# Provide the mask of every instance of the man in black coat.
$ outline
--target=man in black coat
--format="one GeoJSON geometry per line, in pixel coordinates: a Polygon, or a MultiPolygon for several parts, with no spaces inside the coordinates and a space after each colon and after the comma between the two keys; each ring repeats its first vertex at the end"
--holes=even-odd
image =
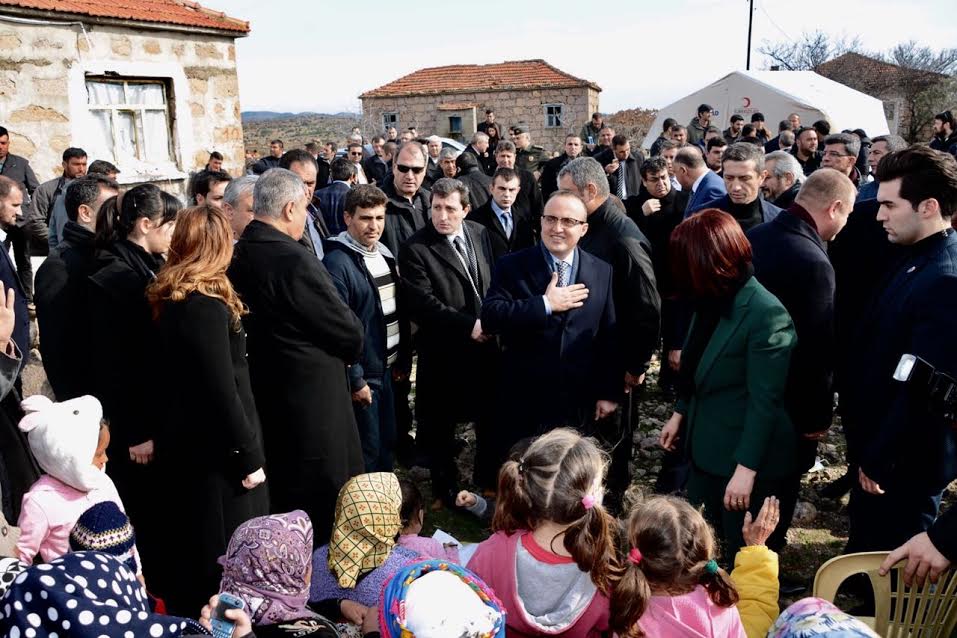
{"type": "MultiPolygon", "coordinates": [[[[588,211],[589,230],[579,243],[580,248],[611,264],[613,268],[613,292],[617,323],[628,328],[621,330],[621,355],[625,372],[622,381],[625,392],[629,393],[644,382],[644,376],[659,339],[660,299],[656,286],[649,241],[626,215],[623,204],[610,197],[608,181],[601,165],[594,158],[579,158],[569,163],[559,174],[559,188],[574,192],[582,198],[588,211]]],[[[631,456],[632,433],[628,403],[630,397],[626,397],[625,419],[612,418],[604,420],[608,430],[601,435],[607,445],[614,447],[608,485],[613,499],[619,498],[629,483],[628,466],[631,456]]]]}
{"type": "MultiPolygon", "coordinates": [[[[8,177],[19,185],[22,193],[24,209],[19,213],[15,222],[5,227],[7,237],[3,241],[4,246],[12,246],[16,265],[16,272],[20,280],[22,288],[29,300],[33,298],[33,274],[28,237],[25,229],[26,219],[26,212],[32,205],[32,197],[39,184],[28,159],[9,153],[9,133],[5,127],[0,126],[0,176],[8,177]]],[[[23,352],[29,353],[29,348],[23,352]]]]}
{"type": "Polygon", "coordinates": [[[771,221],[757,226],[747,233],[753,252],[753,264],[757,280],[780,300],[794,321],[798,344],[792,352],[784,401],[797,434],[798,470],[786,484],[785,492],[777,495],[781,502],[781,522],[767,543],[777,552],[783,547],[796,503],[802,475],[814,464],[818,441],[825,436],[832,421],[834,352],[834,270],[827,256],[825,242],[831,241],[844,227],[853,208],[856,190],[847,177],[834,170],[819,170],[804,183],[793,205],[771,221]]]}
{"type": "Polygon", "coordinates": [[[542,195],[542,199],[546,202],[551,194],[558,190],[558,173],[567,163],[581,155],[583,149],[582,140],[577,134],[570,134],[565,137],[564,152],[560,155],[551,159],[544,163],[539,181],[542,195]]]}
{"type": "Polygon", "coordinates": [[[673,293],[668,247],[672,231],[682,221],[690,192],[672,189],[666,160],[659,156],[645,161],[641,166],[642,187],[637,197],[630,198],[625,202],[627,213],[650,243],[656,285],[661,301],[661,330],[663,359],[659,376],[659,385],[667,390],[674,386],[680,354],[684,341],[687,323],[683,313],[679,315],[673,293]]]}
{"type": "Polygon", "coordinates": [[[115,181],[103,175],[92,174],[72,181],[65,191],[65,203],[68,220],[63,229],[63,239],[39,268],[36,275],[37,290],[35,297],[38,327],[43,336],[40,345],[43,366],[57,400],[63,401],[95,392],[89,369],[89,362],[94,356],[94,351],[89,342],[90,327],[88,323],[88,279],[97,269],[94,232],[100,208],[106,200],[117,195],[119,187],[115,181]]]}
{"type": "Polygon", "coordinates": [[[540,230],[540,219],[543,207],[543,199],[539,185],[532,172],[516,168],[516,149],[514,144],[507,140],[502,140],[496,148],[496,163],[499,168],[503,167],[513,169],[518,173],[520,180],[520,190],[512,208],[531,220],[536,236],[540,230]]]}
{"type": "Polygon", "coordinates": [[[504,352],[498,385],[496,418],[498,461],[502,463],[512,445],[524,438],[541,434],[555,427],[569,426],[591,435],[598,419],[613,412],[622,398],[622,368],[618,359],[611,266],[577,247],[580,239],[588,231],[587,212],[579,197],[564,191],[553,196],[545,206],[541,244],[510,254],[498,262],[481,310],[482,329],[498,336],[504,352]]]}
{"type": "Polygon", "coordinates": [[[422,188],[428,164],[428,157],[421,145],[413,142],[404,144],[396,155],[391,178],[387,179],[382,188],[388,198],[385,229],[380,241],[395,255],[399,255],[401,246],[406,243],[415,232],[426,226],[426,221],[429,216],[429,191],[422,188]]]}
{"type": "Polygon", "coordinates": [[[339,158],[333,161],[331,176],[332,182],[328,185],[317,190],[315,194],[315,201],[331,236],[336,236],[346,228],[343,219],[344,202],[346,197],[357,180],[357,174],[354,163],[344,158],[339,158]]]}
{"type": "Polygon", "coordinates": [[[876,218],[882,223],[890,241],[902,247],[902,253],[854,333],[849,369],[840,394],[842,409],[858,426],[847,431],[848,443],[858,449],[858,484],[853,489],[849,506],[850,532],[846,552],[893,550],[913,536],[927,530],[936,518],[943,489],[957,476],[957,433],[952,424],[933,408],[923,389],[895,381],[892,376],[902,355],[911,354],[923,358],[941,372],[957,377],[957,274],[957,238],[951,227],[951,217],[957,209],[957,162],[951,157],[921,145],[887,155],[877,166],[879,212],[876,218]]]}
{"type": "Polygon", "coordinates": [[[447,506],[453,504],[458,481],[456,459],[455,428],[458,423],[475,420],[477,444],[475,482],[483,488],[493,488],[498,467],[490,454],[489,421],[497,371],[497,346],[494,338],[483,331],[480,319],[482,300],[490,281],[490,248],[486,228],[464,218],[469,213],[467,188],[458,180],[442,178],[432,186],[431,223],[420,230],[400,249],[399,271],[403,281],[406,305],[410,318],[418,327],[416,342],[418,353],[416,409],[418,428],[417,440],[429,453],[433,497],[447,506]]]}
{"type": "Polygon", "coordinates": [[[615,135],[612,140],[612,149],[594,157],[604,168],[609,185],[610,193],[617,196],[623,203],[629,198],[638,195],[641,183],[640,168],[644,160],[644,156],[640,150],[632,151],[630,141],[623,135],[615,135]]]}
{"type": "Polygon", "coordinates": [[[7,250],[3,248],[7,235],[16,224],[26,198],[19,183],[5,176],[0,176],[0,254],[0,281],[6,290],[14,290],[16,298],[16,316],[12,339],[24,355],[24,365],[29,359],[30,346],[29,337],[29,321],[27,305],[27,296],[20,277],[7,250]]]}
{"type": "Polygon", "coordinates": [[[765,168],[767,175],[761,189],[765,199],[783,210],[787,209],[792,205],[806,178],[796,158],[788,152],[778,150],[767,154],[765,160],[765,168]]]}
{"type": "Polygon", "coordinates": [[[320,539],[330,536],[338,491],[349,478],[365,471],[345,367],[357,361],[362,351],[363,327],[352,311],[342,302],[324,265],[297,242],[304,232],[308,202],[301,178],[286,169],[275,169],[261,176],[254,189],[254,219],[246,228],[235,249],[228,276],[250,311],[243,319],[248,335],[248,352],[251,381],[263,429],[272,512],[285,512],[298,508],[308,512],[320,539]]]}
{"type": "Polygon", "coordinates": [[[520,190],[520,177],[516,170],[508,168],[498,168],[492,182],[492,196],[485,205],[469,212],[469,219],[482,225],[488,230],[491,249],[490,261],[493,266],[503,255],[531,246],[535,243],[535,233],[532,226],[532,221],[524,211],[518,210],[515,206],[520,190]]]}

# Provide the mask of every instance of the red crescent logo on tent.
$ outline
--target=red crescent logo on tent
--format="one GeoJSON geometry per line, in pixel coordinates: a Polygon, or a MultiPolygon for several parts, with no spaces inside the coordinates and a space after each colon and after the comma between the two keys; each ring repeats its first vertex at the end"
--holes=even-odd
{"type": "Polygon", "coordinates": [[[749,97],[744,97],[742,100],[744,108],[749,108],[751,105],[751,101],[749,97]]]}

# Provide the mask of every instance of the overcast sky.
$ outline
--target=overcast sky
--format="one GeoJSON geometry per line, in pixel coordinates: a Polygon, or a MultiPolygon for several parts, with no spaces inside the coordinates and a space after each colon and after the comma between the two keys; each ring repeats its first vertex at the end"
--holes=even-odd
{"type": "MultiPolygon", "coordinates": [[[[242,109],[251,110],[339,112],[360,110],[359,94],[423,67],[540,58],[569,73],[601,85],[600,108],[608,112],[637,107],[661,107],[745,65],[748,0],[631,0],[615,3],[575,0],[492,0],[465,2],[454,0],[408,0],[404,2],[377,0],[202,0],[205,5],[251,22],[251,35],[237,40],[242,109]]],[[[883,50],[910,38],[936,48],[957,46],[957,21],[953,0],[755,0],[752,69],[765,69],[765,60],[757,51],[763,40],[799,40],[802,32],[820,28],[834,35],[859,36],[868,50],[883,50]]]]}

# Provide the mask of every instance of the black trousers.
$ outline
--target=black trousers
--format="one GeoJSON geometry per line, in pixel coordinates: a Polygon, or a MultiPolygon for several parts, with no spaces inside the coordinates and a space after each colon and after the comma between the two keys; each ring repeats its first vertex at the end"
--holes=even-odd
{"type": "Polygon", "coordinates": [[[24,228],[19,226],[14,225],[7,229],[8,242],[12,245],[14,260],[17,269],[17,273],[26,294],[28,302],[32,302],[33,298],[33,272],[29,239],[24,228]]]}
{"type": "Polygon", "coordinates": [[[872,551],[890,551],[903,544],[916,534],[926,531],[935,520],[939,510],[942,492],[932,493],[925,487],[904,483],[881,486],[886,492],[881,495],[874,495],[864,492],[855,476],[855,485],[852,489],[848,508],[850,531],[845,553],[872,551]]]}
{"type": "Polygon", "coordinates": [[[780,520],[778,525],[767,541],[767,546],[774,551],[780,552],[787,543],[786,536],[791,524],[799,496],[801,481],[807,469],[813,466],[817,451],[817,442],[799,437],[796,444],[796,452],[800,470],[791,476],[782,480],[780,484],[780,494],[773,494],[780,500],[780,520]]]}

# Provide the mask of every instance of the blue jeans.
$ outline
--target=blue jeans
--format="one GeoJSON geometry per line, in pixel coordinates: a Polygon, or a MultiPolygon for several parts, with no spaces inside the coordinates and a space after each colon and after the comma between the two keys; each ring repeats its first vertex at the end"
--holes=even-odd
{"type": "Polygon", "coordinates": [[[366,472],[391,472],[394,468],[394,458],[396,439],[396,426],[391,374],[391,368],[387,368],[381,379],[367,379],[372,396],[372,403],[366,407],[353,402],[354,411],[364,459],[366,472]]]}

